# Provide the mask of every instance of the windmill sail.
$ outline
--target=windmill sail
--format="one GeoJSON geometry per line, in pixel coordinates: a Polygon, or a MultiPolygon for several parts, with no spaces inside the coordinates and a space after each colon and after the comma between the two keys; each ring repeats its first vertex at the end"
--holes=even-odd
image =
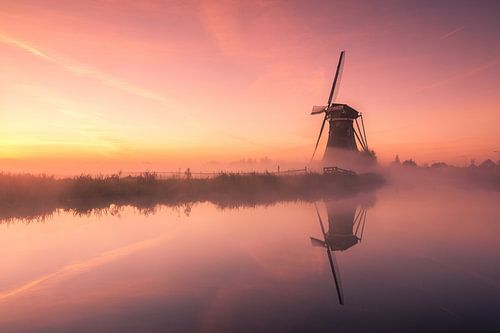
{"type": "Polygon", "coordinates": [[[335,99],[339,89],[337,87],[338,83],[340,79],[343,67],[343,61],[345,52],[343,50],[340,55],[338,64],[336,70],[335,76],[333,81],[331,90],[329,96],[327,106],[321,107],[323,106],[314,106],[311,115],[318,114],[324,112],[325,114],[316,143],[310,162],[312,162],[319,144],[328,115],[328,109],[331,107],[332,103],[335,99]]]}
{"type": "Polygon", "coordinates": [[[316,142],[315,148],[312,155],[310,162],[313,160],[319,144],[324,127],[327,119],[327,114],[325,111],[325,114],[320,130],[317,141],[316,142]]]}
{"type": "Polygon", "coordinates": [[[345,62],[345,52],[341,50],[336,69],[335,74],[328,97],[326,106],[314,106],[310,115],[325,114],[315,144],[312,156],[309,163],[313,162],[317,150],[322,137],[324,128],[328,119],[329,127],[327,134],[326,148],[324,152],[321,165],[325,166],[339,166],[350,168],[355,168],[364,164],[372,164],[375,160],[375,156],[369,151],[365,133],[363,119],[361,119],[361,124],[358,124],[357,119],[362,114],[349,105],[337,102],[337,96],[339,92],[343,69],[345,62]],[[369,154],[351,154],[359,152],[369,152],[369,154]],[[354,121],[356,121],[357,130],[354,129],[354,121]]]}
{"type": "Polygon", "coordinates": [[[337,84],[340,80],[342,69],[343,67],[344,51],[341,51],[338,64],[337,67],[336,72],[332,86],[328,101],[328,106],[330,107],[335,98],[338,93],[338,89],[336,89],[337,84]]]}
{"type": "Polygon", "coordinates": [[[326,111],[328,107],[329,106],[313,106],[311,114],[312,115],[318,114],[326,111]]]}

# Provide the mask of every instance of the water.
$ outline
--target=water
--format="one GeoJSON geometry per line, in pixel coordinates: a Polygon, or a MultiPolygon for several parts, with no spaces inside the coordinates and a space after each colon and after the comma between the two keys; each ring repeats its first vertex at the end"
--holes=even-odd
{"type": "Polygon", "coordinates": [[[414,188],[388,186],[377,192],[339,201],[317,203],[330,246],[334,248],[335,271],[339,276],[343,305],[339,301],[320,226],[313,203],[284,203],[266,207],[221,209],[207,203],[178,208],[162,207],[144,214],[131,206],[81,217],[61,211],[41,221],[6,221],[0,225],[0,332],[306,332],[400,332],[404,331],[429,332],[494,332],[499,329],[500,297],[500,225],[499,192],[467,191],[448,188],[422,190],[414,188]],[[353,227],[348,220],[366,209],[366,219],[353,227]],[[310,237],[317,238],[316,246],[312,246],[310,237]],[[333,222],[329,225],[328,212],[333,222]]]}

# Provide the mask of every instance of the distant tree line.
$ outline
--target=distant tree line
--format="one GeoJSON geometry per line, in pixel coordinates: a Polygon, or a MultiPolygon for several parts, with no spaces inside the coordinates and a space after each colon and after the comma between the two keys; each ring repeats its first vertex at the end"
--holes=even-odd
{"type": "MultiPolygon", "coordinates": [[[[399,155],[396,155],[394,159],[389,166],[394,167],[399,167],[397,166],[409,167],[432,168],[459,168],[448,164],[444,162],[434,162],[431,164],[426,163],[419,165],[411,158],[405,160],[401,162],[399,155]]],[[[496,169],[500,169],[500,160],[496,163],[490,159],[487,159],[478,165],[476,165],[475,160],[473,158],[470,163],[466,168],[476,168],[488,170],[487,169],[493,170],[496,169]]]]}

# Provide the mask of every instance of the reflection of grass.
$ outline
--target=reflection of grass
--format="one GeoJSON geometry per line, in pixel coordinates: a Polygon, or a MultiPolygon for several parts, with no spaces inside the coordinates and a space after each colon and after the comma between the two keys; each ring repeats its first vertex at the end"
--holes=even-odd
{"type": "Polygon", "coordinates": [[[372,174],[353,176],[325,176],[315,173],[281,176],[259,173],[243,175],[222,173],[215,177],[207,179],[197,179],[173,178],[161,179],[154,173],[147,172],[135,177],[121,177],[114,175],[105,177],[85,175],[72,178],[57,179],[43,175],[37,176],[26,174],[19,175],[7,174],[0,174],[0,219],[16,217],[27,218],[48,214],[59,208],[72,210],[77,213],[83,213],[98,208],[106,208],[113,204],[120,205],[130,205],[142,208],[152,207],[157,204],[175,205],[207,201],[211,202],[221,207],[236,206],[250,206],[258,204],[270,204],[275,202],[300,200],[309,201],[326,196],[339,195],[371,189],[381,184],[382,180],[379,176],[372,174]]]}

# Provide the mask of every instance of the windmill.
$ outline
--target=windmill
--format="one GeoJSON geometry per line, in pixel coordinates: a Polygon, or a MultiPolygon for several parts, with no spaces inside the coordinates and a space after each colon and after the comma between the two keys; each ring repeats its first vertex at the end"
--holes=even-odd
{"type": "Polygon", "coordinates": [[[320,214],[315,203],[316,211],[323,236],[322,240],[310,236],[311,245],[325,248],[327,254],[335,285],[339,302],[342,306],[344,303],[344,299],[338,266],[335,256],[335,251],[344,251],[361,242],[363,235],[365,226],[367,209],[366,206],[361,205],[358,211],[357,204],[349,201],[338,203],[326,202],[328,217],[328,231],[326,231],[320,214]]]}
{"type": "Polygon", "coordinates": [[[324,113],[324,117],[311,160],[312,162],[320,141],[326,121],[329,120],[329,132],[326,150],[322,160],[327,161],[331,160],[331,155],[340,150],[352,152],[357,152],[361,150],[363,152],[369,152],[368,144],[367,142],[362,114],[346,104],[334,103],[339,90],[339,85],[345,56],[345,52],[341,51],[339,60],[331,89],[326,106],[314,106],[311,113],[313,115],[324,113]],[[353,123],[356,122],[357,132],[354,128],[353,123]],[[361,118],[361,127],[358,122],[358,118],[361,118]],[[357,147],[356,140],[361,148],[357,147]]]}

